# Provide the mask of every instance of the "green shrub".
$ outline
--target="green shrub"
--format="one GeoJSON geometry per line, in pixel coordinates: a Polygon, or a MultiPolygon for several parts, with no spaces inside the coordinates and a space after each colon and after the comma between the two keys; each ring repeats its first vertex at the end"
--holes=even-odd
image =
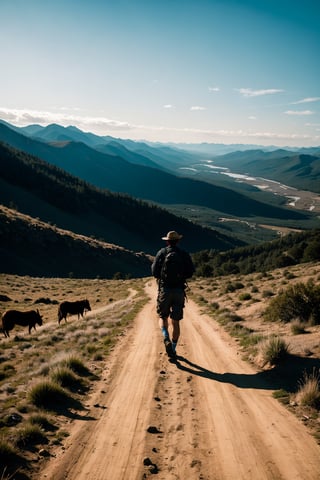
{"type": "Polygon", "coordinates": [[[277,365],[287,357],[289,352],[289,348],[284,340],[277,336],[272,336],[262,343],[262,353],[263,361],[264,365],[269,364],[273,366],[277,365]]]}
{"type": "Polygon", "coordinates": [[[247,301],[251,299],[252,297],[250,293],[244,293],[240,295],[239,296],[239,300],[242,301],[247,301]]]}
{"type": "Polygon", "coordinates": [[[212,306],[210,307],[214,310],[219,310],[220,307],[218,302],[214,301],[213,301],[210,306],[212,306]]]}
{"type": "Polygon", "coordinates": [[[235,287],[232,283],[228,283],[225,288],[225,293],[231,293],[235,291],[235,287]]]}
{"type": "Polygon", "coordinates": [[[241,282],[237,281],[236,281],[232,283],[231,282],[227,283],[226,287],[225,288],[225,293],[231,293],[237,290],[244,288],[244,286],[241,282]]]}
{"type": "Polygon", "coordinates": [[[239,322],[243,320],[243,318],[234,313],[231,312],[227,310],[219,310],[217,317],[218,322],[222,325],[226,325],[230,323],[232,323],[239,322]]]}
{"type": "Polygon", "coordinates": [[[284,276],[287,280],[294,279],[295,277],[294,273],[286,271],[284,272],[284,276]]]}
{"type": "Polygon", "coordinates": [[[262,293],[262,297],[265,298],[271,297],[275,295],[274,294],[271,290],[264,290],[262,293]]]}
{"type": "Polygon", "coordinates": [[[98,349],[97,345],[92,343],[90,344],[86,344],[86,351],[90,354],[91,354],[95,353],[98,349]]]}
{"type": "Polygon", "coordinates": [[[289,286],[286,290],[281,292],[273,299],[270,302],[264,313],[264,315],[268,320],[273,321],[279,320],[283,322],[290,322],[292,319],[297,318],[303,322],[307,322],[312,318],[315,324],[320,324],[320,285],[316,286],[311,280],[306,283],[299,283],[289,286]]]}
{"type": "Polygon", "coordinates": [[[255,334],[251,331],[249,331],[248,334],[243,336],[240,340],[240,345],[245,348],[253,347],[262,341],[263,337],[261,334],[255,334]]]}

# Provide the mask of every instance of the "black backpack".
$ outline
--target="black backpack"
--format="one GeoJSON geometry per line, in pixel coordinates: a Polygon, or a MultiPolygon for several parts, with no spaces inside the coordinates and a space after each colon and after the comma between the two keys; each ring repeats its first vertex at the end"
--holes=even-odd
{"type": "Polygon", "coordinates": [[[161,280],[165,286],[174,287],[181,287],[185,284],[184,267],[184,260],[182,252],[179,250],[168,247],[166,250],[166,253],[164,259],[161,270],[161,280]]]}

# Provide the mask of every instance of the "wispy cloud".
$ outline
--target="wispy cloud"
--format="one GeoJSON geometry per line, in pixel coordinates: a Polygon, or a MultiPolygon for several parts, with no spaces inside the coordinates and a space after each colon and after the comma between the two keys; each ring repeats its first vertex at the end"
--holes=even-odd
{"type": "Polygon", "coordinates": [[[220,88],[218,87],[208,87],[209,92],[219,92],[220,90],[220,88]]]}
{"type": "Polygon", "coordinates": [[[133,127],[129,123],[106,118],[104,117],[90,117],[66,114],[62,112],[58,113],[43,111],[23,110],[0,108],[0,115],[3,120],[21,126],[33,124],[47,125],[53,123],[58,123],[63,126],[77,125],[80,128],[88,128],[97,129],[105,128],[111,130],[129,130],[133,127]]]}
{"type": "Polygon", "coordinates": [[[309,110],[299,111],[292,110],[288,110],[284,112],[285,114],[295,116],[293,115],[300,116],[304,116],[313,115],[314,113],[314,112],[309,110]]]}
{"type": "Polygon", "coordinates": [[[191,106],[190,109],[192,111],[202,111],[206,110],[206,107],[200,106],[191,106]]]}
{"type": "Polygon", "coordinates": [[[166,104],[162,106],[164,107],[162,108],[167,109],[174,109],[174,106],[171,104],[166,104]]]}
{"type": "Polygon", "coordinates": [[[239,89],[234,89],[237,91],[243,96],[246,97],[253,97],[269,95],[285,92],[281,89],[264,89],[254,90],[250,88],[241,88],[239,89]]]}
{"type": "Polygon", "coordinates": [[[243,130],[210,130],[200,129],[186,128],[184,129],[173,129],[178,132],[182,132],[190,134],[196,134],[205,135],[209,138],[224,138],[229,140],[232,139],[245,139],[246,142],[250,139],[257,141],[257,139],[264,140],[270,140],[276,142],[281,140],[286,141],[292,141],[313,140],[320,141],[320,136],[315,136],[304,134],[295,134],[275,132],[250,132],[243,130]]]}
{"type": "Polygon", "coordinates": [[[320,101],[320,97],[309,97],[305,98],[301,100],[294,102],[290,103],[293,105],[308,103],[310,103],[320,101]]]}

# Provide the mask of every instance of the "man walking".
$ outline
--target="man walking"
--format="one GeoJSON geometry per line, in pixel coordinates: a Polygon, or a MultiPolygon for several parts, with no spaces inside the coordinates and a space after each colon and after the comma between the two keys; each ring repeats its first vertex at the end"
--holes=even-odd
{"type": "Polygon", "coordinates": [[[159,323],[164,338],[164,342],[167,353],[170,357],[175,357],[176,353],[176,348],[180,334],[180,321],[183,317],[183,311],[185,303],[185,299],[186,279],[192,277],[194,270],[194,266],[191,258],[189,254],[177,246],[182,236],[175,231],[169,231],[167,235],[161,239],[166,241],[166,247],[160,249],[157,253],[151,268],[152,274],[158,281],[157,312],[160,318],[159,323]],[[170,316],[172,327],[172,341],[170,340],[168,320],[170,316]]]}

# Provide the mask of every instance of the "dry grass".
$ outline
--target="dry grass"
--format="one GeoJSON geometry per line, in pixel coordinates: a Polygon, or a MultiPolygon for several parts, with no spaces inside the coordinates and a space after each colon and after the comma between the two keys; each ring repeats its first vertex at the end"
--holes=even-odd
{"type": "Polygon", "coordinates": [[[309,374],[305,373],[302,381],[301,382],[300,386],[295,398],[296,398],[297,403],[304,406],[308,406],[316,408],[320,408],[320,380],[319,371],[314,371],[309,374]]]}
{"type": "Polygon", "coordinates": [[[267,274],[251,274],[246,276],[234,275],[219,278],[197,279],[190,282],[190,294],[203,308],[204,313],[208,313],[216,321],[234,338],[235,346],[241,352],[244,359],[250,362],[259,370],[264,370],[274,382],[275,376],[279,381],[279,396],[276,391],[274,396],[284,403],[308,426],[320,443],[320,423],[319,406],[317,402],[312,407],[304,405],[295,401],[290,403],[290,398],[296,395],[301,386],[305,374],[310,375],[314,369],[320,370],[320,325],[314,325],[306,323],[298,326],[296,318],[291,322],[267,321],[264,312],[272,299],[280,292],[297,283],[306,283],[311,280],[318,285],[320,281],[320,262],[274,270],[267,274]],[[282,344],[286,351],[276,362],[270,361],[270,355],[274,355],[282,344]],[[267,350],[267,357],[265,348],[271,338],[276,338],[280,345],[272,345],[272,349],[267,350]]]}
{"type": "MultiPolygon", "coordinates": [[[[7,466],[4,479],[8,477],[18,468],[22,479],[30,478],[26,471],[30,466],[30,460],[34,465],[39,459],[37,452],[61,441],[63,429],[70,412],[81,411],[87,394],[107,366],[108,356],[117,341],[146,300],[143,288],[145,280],[99,280],[20,277],[15,275],[0,275],[0,315],[7,309],[29,310],[38,308],[45,322],[29,335],[27,328],[16,326],[10,333],[10,339],[1,335],[0,370],[0,436],[2,443],[2,453],[11,445],[16,445],[17,455],[12,454],[13,464],[7,466]],[[86,313],[83,319],[72,316],[58,325],[58,304],[65,300],[78,300],[76,299],[89,298],[92,311],[86,313]],[[64,399],[58,410],[51,398],[54,398],[52,386],[60,388],[60,394],[64,399]],[[53,427],[45,430],[43,422],[53,427]],[[37,448],[33,447],[37,441],[37,448]]],[[[0,479],[3,472],[0,468],[0,479]]]]}
{"type": "MultiPolygon", "coordinates": [[[[306,355],[320,358],[320,326],[304,325],[304,329],[298,334],[295,321],[286,323],[266,321],[263,314],[272,299],[281,291],[296,283],[307,282],[312,279],[316,284],[320,282],[320,262],[307,264],[275,270],[267,274],[251,274],[246,276],[234,275],[218,278],[203,278],[190,281],[190,295],[203,307],[205,312],[210,314],[216,320],[228,328],[235,320],[250,331],[252,335],[258,335],[267,338],[272,334],[285,338],[289,345],[292,355],[306,355]]],[[[244,351],[245,356],[249,353],[244,351]]],[[[252,362],[255,358],[251,357],[252,362]]]]}

